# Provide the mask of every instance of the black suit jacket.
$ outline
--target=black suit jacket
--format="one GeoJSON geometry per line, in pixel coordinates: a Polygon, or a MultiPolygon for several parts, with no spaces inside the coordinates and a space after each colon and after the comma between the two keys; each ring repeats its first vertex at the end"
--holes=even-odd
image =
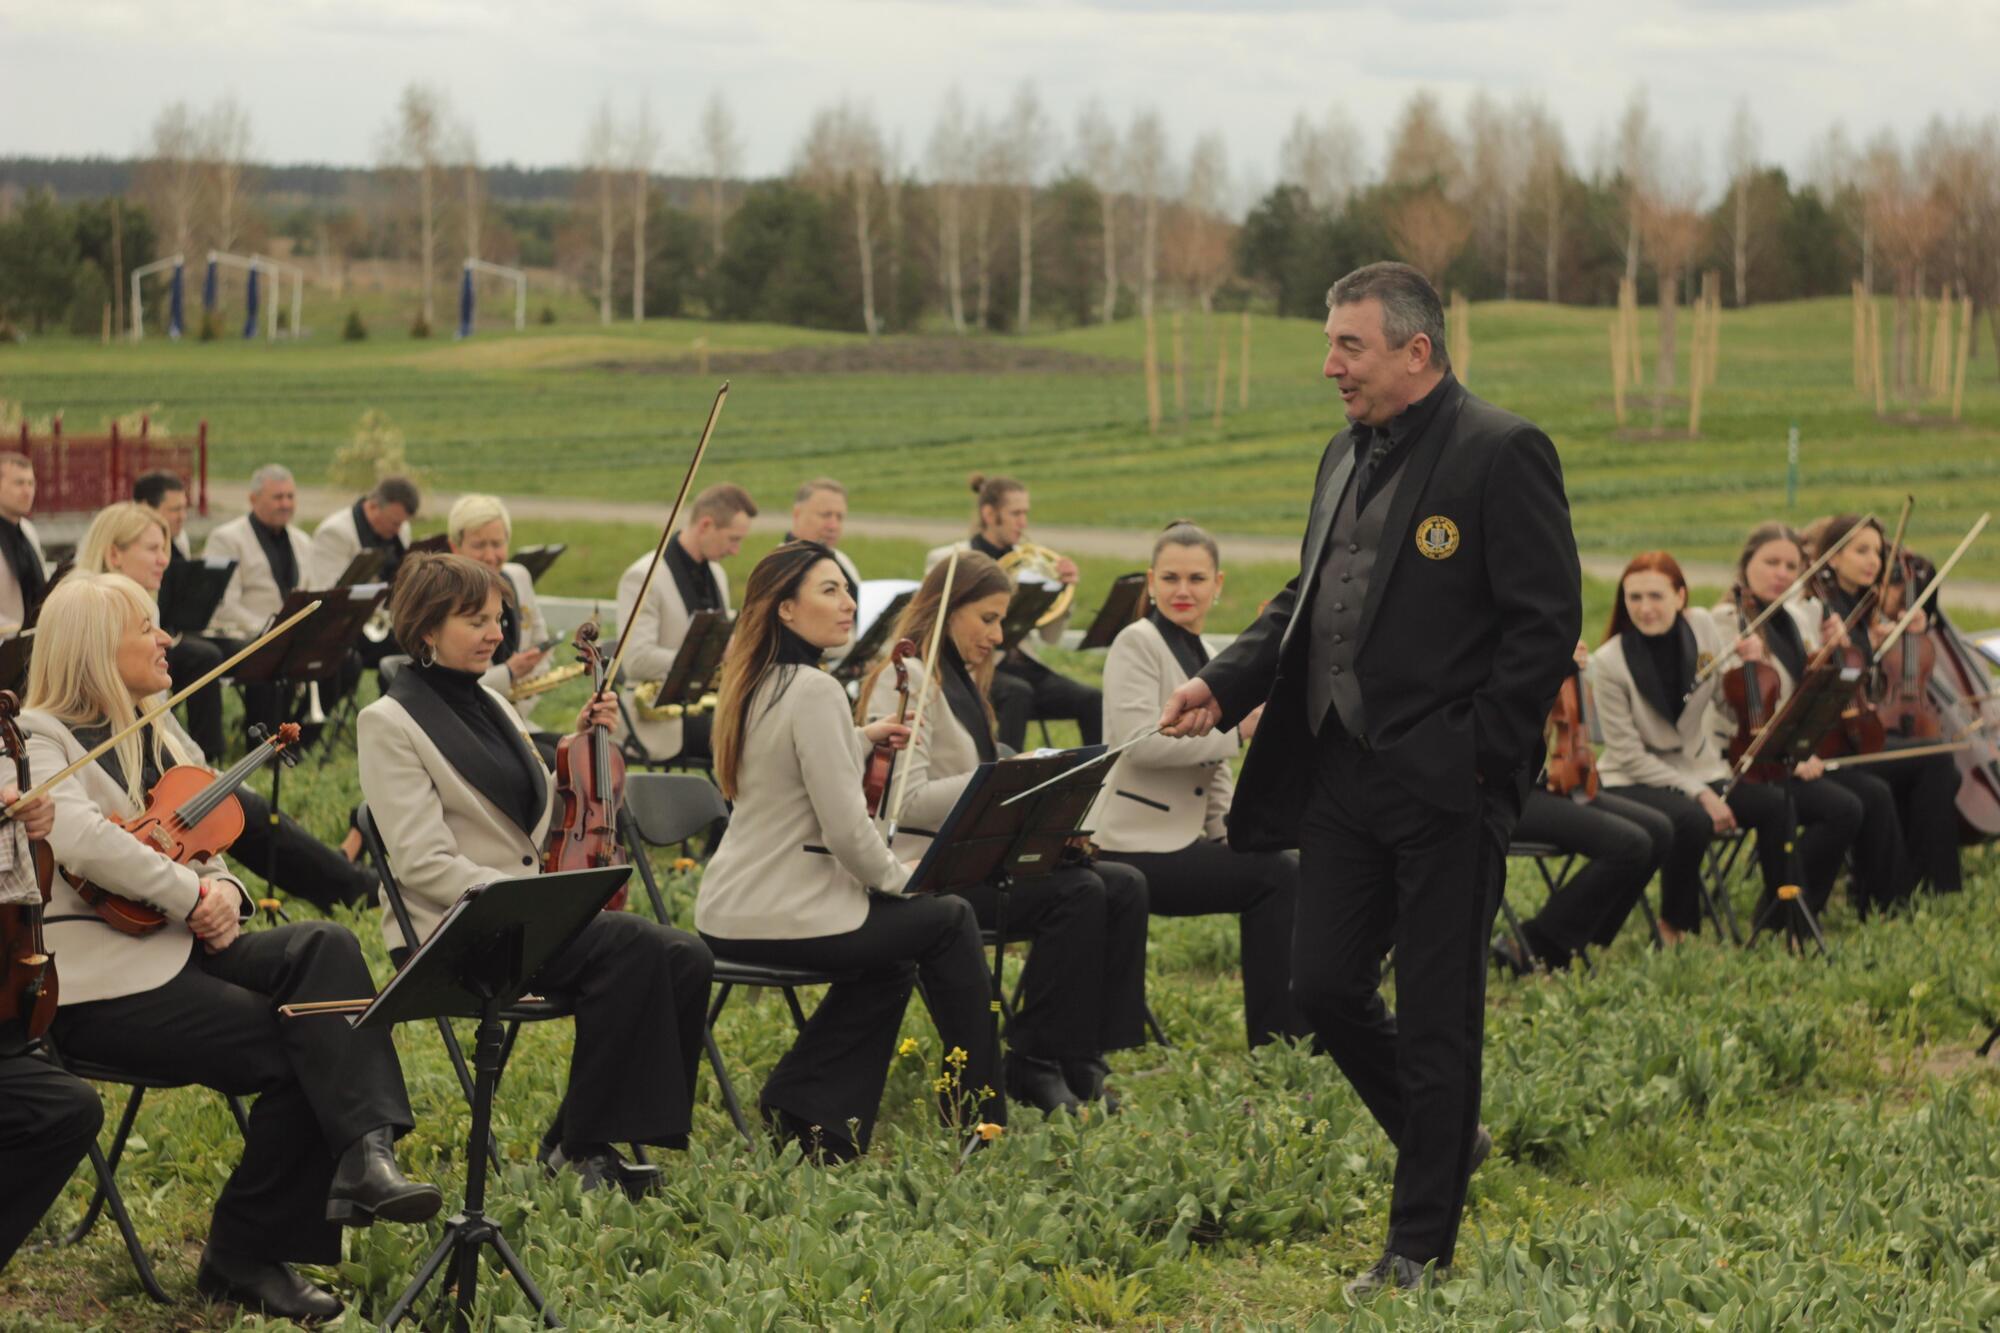
{"type": "MultiPolygon", "coordinates": [[[[1543,724],[1578,639],[1581,615],[1580,569],[1556,450],[1541,429],[1466,392],[1454,379],[1428,428],[1408,446],[1360,622],[1357,666],[1370,744],[1409,796],[1450,811],[1474,811],[1482,790],[1508,793],[1515,808],[1539,764],[1543,724]]],[[[1319,468],[1298,576],[1272,600],[1254,624],[1200,673],[1222,706],[1224,727],[1269,700],[1249,751],[1229,816],[1230,845],[1244,851],[1294,847],[1310,782],[1314,741],[1306,714],[1310,608],[1329,530],[1353,467],[1352,432],[1344,429],[1329,443],[1319,468]]]]}

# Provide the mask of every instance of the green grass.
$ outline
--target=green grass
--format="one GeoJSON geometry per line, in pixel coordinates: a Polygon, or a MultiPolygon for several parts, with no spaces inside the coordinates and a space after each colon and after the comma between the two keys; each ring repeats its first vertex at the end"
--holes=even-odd
{"type": "MultiPolygon", "coordinates": [[[[738,480],[775,502],[807,475],[832,471],[851,485],[856,512],[961,518],[969,470],[1007,470],[1031,482],[1038,520],[1152,530],[1170,516],[1191,516],[1224,533],[1294,533],[1320,445],[1336,425],[1336,401],[1317,375],[1324,342],[1311,320],[1255,319],[1252,408],[1236,411],[1234,369],[1221,430],[1208,424],[1217,334],[1236,352],[1234,322],[1189,319],[1188,427],[1179,429],[1167,371],[1167,430],[1146,434],[1136,323],[992,342],[995,353],[1034,347],[1089,356],[1113,367],[1092,373],[800,373],[756,365],[731,371],[735,389],[703,478],[738,480]]],[[[310,484],[366,407],[382,408],[408,435],[412,460],[441,485],[523,493],[668,500],[714,385],[691,372],[691,340],[704,336],[717,355],[861,345],[859,337],[756,325],[572,323],[417,343],[399,334],[352,345],[333,341],[328,318],[311,319],[320,333],[297,344],[146,344],[108,349],[64,339],[0,350],[0,392],[39,415],[63,409],[74,430],[154,402],[178,428],[209,420],[218,487],[270,458],[288,463],[310,484]]],[[[1914,423],[1897,404],[1885,421],[1850,387],[1848,313],[1842,301],[1763,306],[1723,316],[1720,381],[1705,399],[1702,440],[1685,439],[1685,409],[1675,401],[1666,439],[1620,438],[1611,414],[1605,311],[1514,303],[1476,306],[1471,386],[1546,426],[1562,451],[1581,546],[1612,555],[1661,545],[1686,556],[1726,559],[1750,524],[1777,513],[1801,521],[1839,507],[1893,511],[1905,490],[1918,494],[1914,539],[1940,553],[2000,494],[2000,398],[1988,350],[1970,372],[1964,423],[1951,425],[1935,402],[1914,423]],[[1802,491],[1790,511],[1784,505],[1786,431],[1796,422],[1802,434],[1802,491]]],[[[1972,577],[2000,577],[2000,548],[1985,544],[1961,568],[1972,577]]],[[[890,366],[922,358],[923,341],[883,340],[890,366]]],[[[1650,426],[1650,400],[1635,397],[1631,434],[1650,426]]]]}

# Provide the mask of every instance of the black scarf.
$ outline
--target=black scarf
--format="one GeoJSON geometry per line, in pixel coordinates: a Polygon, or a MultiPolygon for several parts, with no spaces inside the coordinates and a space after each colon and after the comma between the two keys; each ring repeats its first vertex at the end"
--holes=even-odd
{"type": "Polygon", "coordinates": [[[1014,549],[1011,545],[1002,546],[992,543],[981,533],[974,533],[968,543],[972,550],[984,554],[997,561],[1001,559],[1014,549]]]}
{"type": "Polygon", "coordinates": [[[1209,662],[1209,654],[1200,636],[1189,631],[1167,618],[1157,606],[1148,611],[1147,617],[1163,639],[1177,663],[1189,678],[1194,677],[1209,662]]]}
{"type": "Polygon", "coordinates": [[[497,663],[506,663],[521,650],[520,632],[521,628],[519,612],[511,598],[503,598],[500,617],[501,639],[493,660],[497,663]]]}
{"type": "Polygon", "coordinates": [[[13,571],[21,590],[25,623],[32,623],[35,611],[45,595],[46,582],[41,559],[24,532],[19,521],[0,518],[0,551],[13,571]]]}
{"type": "MultiPolygon", "coordinates": [[[[142,762],[141,789],[150,792],[161,777],[154,727],[150,725],[140,731],[142,762]]],[[[72,734],[87,751],[109,739],[112,729],[108,722],[71,728],[72,734]]],[[[103,770],[122,791],[126,786],[126,779],[115,748],[99,756],[97,762],[103,770]]]]}
{"type": "Polygon", "coordinates": [[[997,757],[991,722],[982,700],[978,686],[955,646],[947,634],[940,649],[943,667],[940,677],[940,690],[954,717],[971,735],[981,762],[993,762],[997,757]]]}
{"type": "Polygon", "coordinates": [[[1636,689],[1642,699],[1671,726],[1677,725],[1696,672],[1697,645],[1693,629],[1685,617],[1677,616],[1673,628],[1658,635],[1647,635],[1635,626],[1628,626],[1620,632],[1620,643],[1636,689]]]}
{"type": "Polygon", "coordinates": [[[455,770],[527,834],[532,835],[547,802],[547,774],[511,721],[501,716],[499,707],[481,687],[478,675],[441,666],[410,665],[396,674],[387,693],[407,710],[455,770]]]}
{"type": "Polygon", "coordinates": [[[698,559],[687,552],[682,542],[680,533],[676,533],[667,543],[665,562],[673,578],[685,610],[690,616],[701,610],[723,610],[723,602],[719,584],[708,561],[698,559]]]}
{"type": "Polygon", "coordinates": [[[1763,628],[1765,640],[1773,655],[1789,674],[1794,685],[1804,680],[1808,662],[1808,653],[1798,625],[1788,610],[1781,610],[1767,619],[1763,628]]]}
{"type": "Polygon", "coordinates": [[[251,515],[250,526],[264,552],[273,572],[274,579],[281,593],[288,594],[298,587],[299,575],[296,556],[287,527],[271,528],[251,515]]]}

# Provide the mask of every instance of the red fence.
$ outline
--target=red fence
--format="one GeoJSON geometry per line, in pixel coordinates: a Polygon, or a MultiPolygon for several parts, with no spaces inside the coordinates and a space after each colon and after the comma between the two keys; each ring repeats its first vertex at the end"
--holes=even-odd
{"type": "Polygon", "coordinates": [[[138,436],[122,435],[115,424],[105,436],[66,436],[58,417],[49,436],[31,436],[24,422],[17,437],[0,442],[0,450],[27,455],[35,469],[37,486],[35,508],[38,513],[88,513],[131,496],[131,484],[147,471],[164,470],[175,473],[187,483],[198,514],[208,515],[206,420],[201,421],[194,442],[149,439],[149,420],[142,418],[138,436]]]}

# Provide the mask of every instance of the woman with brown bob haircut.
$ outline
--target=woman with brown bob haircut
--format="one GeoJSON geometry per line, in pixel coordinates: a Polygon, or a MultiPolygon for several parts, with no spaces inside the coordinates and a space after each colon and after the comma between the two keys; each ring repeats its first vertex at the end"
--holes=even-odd
{"type": "MultiPolygon", "coordinates": [[[[360,713],[360,782],[418,937],[429,935],[450,905],[471,886],[537,874],[554,809],[554,782],[504,699],[480,681],[502,640],[501,609],[511,590],[500,572],[463,556],[419,554],[406,560],[390,603],[394,635],[414,661],[396,673],[385,695],[360,713]]],[[[541,1157],[548,1170],[572,1169],[588,1190],[616,1184],[633,1193],[646,1187],[651,1175],[625,1163],[614,1143],[686,1147],[713,959],[693,935],[626,912],[603,912],[535,977],[535,993],[567,1003],[574,1012],[575,1038],[567,1096],[543,1141],[541,1157]]],[[[604,695],[579,710],[576,727],[609,722],[617,705],[604,695]]],[[[386,906],[382,928],[393,955],[422,941],[405,939],[386,906]]]]}

